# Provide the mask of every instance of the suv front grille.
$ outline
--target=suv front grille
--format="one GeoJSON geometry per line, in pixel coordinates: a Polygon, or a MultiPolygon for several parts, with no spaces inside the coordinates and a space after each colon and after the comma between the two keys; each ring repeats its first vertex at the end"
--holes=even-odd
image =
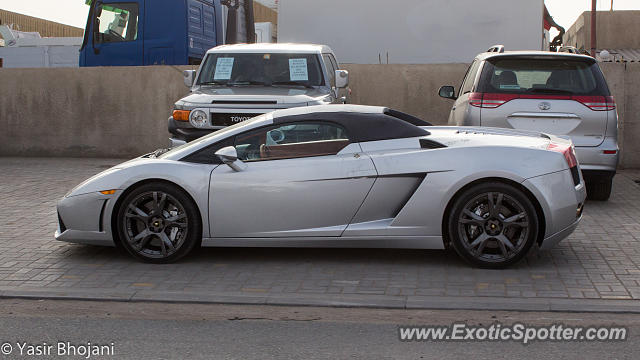
{"type": "Polygon", "coordinates": [[[257,116],[262,115],[261,113],[249,113],[251,114],[243,113],[211,113],[211,125],[216,126],[228,126],[233,125],[257,116]]]}

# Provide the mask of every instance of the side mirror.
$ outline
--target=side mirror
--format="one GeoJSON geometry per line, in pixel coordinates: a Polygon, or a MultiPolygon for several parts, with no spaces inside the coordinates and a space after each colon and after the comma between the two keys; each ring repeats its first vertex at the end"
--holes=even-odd
{"type": "Polygon", "coordinates": [[[349,75],[348,71],[344,70],[336,70],[335,73],[335,84],[336,88],[345,88],[348,86],[349,82],[349,75]]]}
{"type": "Polygon", "coordinates": [[[439,90],[439,96],[445,98],[455,100],[458,98],[455,95],[455,88],[452,86],[442,86],[439,90]]]}
{"type": "Polygon", "coordinates": [[[246,165],[242,161],[238,159],[237,151],[234,146],[229,146],[218,150],[215,154],[223,163],[227,165],[235,171],[239,172],[245,169],[246,165]]]}
{"type": "Polygon", "coordinates": [[[193,85],[194,80],[196,71],[194,70],[185,70],[183,71],[184,81],[184,85],[189,88],[191,88],[193,85]]]}

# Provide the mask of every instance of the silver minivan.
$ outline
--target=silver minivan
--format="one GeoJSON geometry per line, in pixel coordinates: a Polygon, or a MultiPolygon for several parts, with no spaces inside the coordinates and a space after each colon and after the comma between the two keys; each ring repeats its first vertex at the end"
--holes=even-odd
{"type": "Polygon", "coordinates": [[[617,127],[617,116],[616,105],[596,60],[588,56],[573,54],[536,51],[513,51],[505,52],[503,47],[497,47],[477,56],[469,68],[457,95],[453,86],[441,86],[439,96],[455,100],[449,118],[449,125],[500,127],[539,131],[556,135],[569,136],[573,142],[586,184],[589,198],[593,200],[607,200],[610,194],[618,160],[617,127]]]}

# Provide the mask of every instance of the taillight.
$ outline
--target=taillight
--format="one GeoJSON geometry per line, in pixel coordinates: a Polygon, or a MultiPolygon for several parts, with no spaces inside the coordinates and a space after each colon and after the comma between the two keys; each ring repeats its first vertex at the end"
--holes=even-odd
{"type": "Polygon", "coordinates": [[[613,96],[572,96],[573,100],[577,101],[588,107],[590,109],[594,111],[606,111],[613,110],[617,107],[613,96]]]}
{"type": "Polygon", "coordinates": [[[511,100],[515,99],[519,97],[519,95],[509,94],[487,93],[471,93],[469,97],[469,104],[472,106],[484,108],[496,108],[511,100]]]}
{"type": "Polygon", "coordinates": [[[567,162],[569,168],[576,167],[578,164],[573,145],[567,144],[560,144],[551,142],[547,147],[547,150],[558,152],[563,154],[567,162]]]}
{"type": "Polygon", "coordinates": [[[616,104],[613,96],[580,96],[554,95],[510,94],[488,93],[480,93],[474,92],[469,95],[469,103],[471,106],[483,108],[496,108],[512,100],[517,99],[551,100],[573,100],[579,102],[594,111],[607,111],[616,109],[616,104]]]}

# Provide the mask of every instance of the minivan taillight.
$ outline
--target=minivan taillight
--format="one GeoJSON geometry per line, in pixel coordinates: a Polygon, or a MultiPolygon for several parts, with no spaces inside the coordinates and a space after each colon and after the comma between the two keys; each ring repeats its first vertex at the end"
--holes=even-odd
{"type": "Polygon", "coordinates": [[[496,108],[511,100],[515,99],[519,97],[519,95],[511,94],[489,93],[479,93],[475,92],[470,94],[469,99],[469,104],[472,106],[484,108],[496,108]]]}
{"type": "Polygon", "coordinates": [[[551,100],[573,100],[579,102],[594,111],[604,111],[613,110],[617,107],[613,96],[583,96],[561,95],[549,95],[527,94],[511,94],[489,93],[482,93],[474,92],[469,95],[469,103],[471,106],[483,108],[496,108],[512,100],[517,99],[551,100]]]}
{"type": "Polygon", "coordinates": [[[613,96],[573,96],[572,98],[586,106],[590,109],[596,111],[606,111],[613,110],[617,107],[613,96]]]}

